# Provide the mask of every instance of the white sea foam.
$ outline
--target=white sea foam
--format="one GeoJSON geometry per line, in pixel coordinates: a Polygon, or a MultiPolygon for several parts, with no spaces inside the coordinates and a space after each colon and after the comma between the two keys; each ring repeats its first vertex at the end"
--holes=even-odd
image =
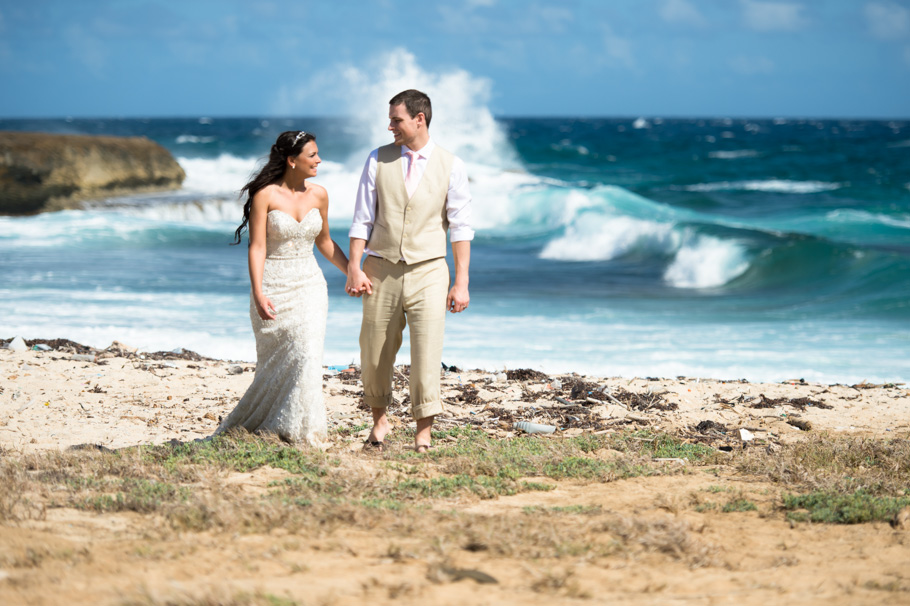
{"type": "Polygon", "coordinates": [[[664,273],[664,280],[676,288],[707,288],[721,286],[729,282],[747,270],[749,266],[745,250],[739,243],[701,235],[679,248],[673,261],[664,273]]]}
{"type": "Polygon", "coordinates": [[[223,154],[214,159],[178,157],[176,159],[185,172],[187,176],[183,184],[183,190],[211,194],[220,194],[237,193],[261,165],[258,160],[249,158],[240,157],[229,154],[223,154]]]}
{"type": "MultiPolygon", "coordinates": [[[[185,171],[187,176],[183,184],[182,191],[214,195],[239,195],[240,190],[263,165],[265,158],[240,157],[228,154],[223,154],[215,158],[196,158],[178,157],[177,161],[185,171]]],[[[327,179],[336,179],[338,175],[342,175],[346,189],[338,190],[354,192],[359,174],[359,169],[355,174],[342,163],[323,160],[318,169],[318,175],[313,181],[324,185],[323,181],[327,179]]]]}
{"type": "MultiPolygon", "coordinates": [[[[910,229],[910,216],[904,215],[888,215],[880,213],[873,213],[866,211],[850,209],[839,209],[828,212],[825,216],[826,220],[837,223],[858,223],[888,225],[886,226],[904,229],[910,229]]],[[[907,188],[910,189],[910,183],[907,188]]]]}
{"type": "Polygon", "coordinates": [[[724,191],[755,191],[773,193],[800,194],[809,194],[835,190],[845,186],[846,184],[816,181],[798,181],[774,179],[767,180],[753,180],[747,181],[703,183],[685,186],[681,189],[688,191],[701,192],[724,191]]]}
{"type": "MultiPolygon", "coordinates": [[[[430,131],[434,140],[462,158],[484,158],[485,163],[504,168],[516,168],[520,166],[517,156],[504,131],[494,118],[488,107],[492,92],[492,83],[489,79],[476,76],[462,69],[437,72],[426,71],[418,63],[414,54],[401,47],[383,54],[362,67],[348,64],[333,66],[316,79],[325,84],[324,94],[339,98],[342,112],[350,119],[350,134],[354,140],[363,141],[363,148],[353,155],[352,161],[361,166],[369,150],[393,141],[388,129],[388,100],[398,92],[414,88],[421,90],[431,98],[433,109],[430,131]]],[[[298,93],[305,95],[312,83],[308,82],[298,93]]],[[[295,97],[296,91],[284,91],[285,96],[295,97]]]]}
{"type": "Polygon", "coordinates": [[[566,228],[564,235],[550,241],[539,254],[540,258],[567,261],[603,261],[617,258],[636,250],[644,250],[649,252],[670,253],[679,246],[679,238],[672,225],[620,216],[611,217],[591,213],[581,216],[566,228]]]}
{"type": "Polygon", "coordinates": [[[643,117],[639,117],[634,121],[632,125],[634,129],[646,129],[651,128],[651,124],[643,117]]]}
{"type": "Polygon", "coordinates": [[[177,137],[176,142],[177,144],[200,143],[204,143],[202,144],[213,142],[216,138],[212,136],[181,135],[177,137]]]}
{"type": "Polygon", "coordinates": [[[243,203],[235,198],[225,199],[209,199],[202,201],[183,202],[146,205],[118,208],[117,212],[128,215],[141,217],[145,219],[157,222],[174,223],[188,223],[202,227],[209,226],[215,229],[224,223],[239,223],[243,210],[243,203]]]}
{"type": "Polygon", "coordinates": [[[720,151],[713,151],[708,153],[709,157],[719,159],[736,159],[757,157],[760,153],[756,150],[734,150],[726,151],[722,150],[720,151]]]}

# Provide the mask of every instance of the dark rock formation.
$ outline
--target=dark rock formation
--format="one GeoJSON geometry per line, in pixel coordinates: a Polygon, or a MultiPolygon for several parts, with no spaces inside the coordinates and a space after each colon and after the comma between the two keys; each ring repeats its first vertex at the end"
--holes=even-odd
{"type": "Polygon", "coordinates": [[[1,131],[0,136],[0,214],[25,214],[79,207],[81,201],[131,193],[179,188],[186,174],[167,150],[158,144],[143,137],[118,137],[1,131]]]}

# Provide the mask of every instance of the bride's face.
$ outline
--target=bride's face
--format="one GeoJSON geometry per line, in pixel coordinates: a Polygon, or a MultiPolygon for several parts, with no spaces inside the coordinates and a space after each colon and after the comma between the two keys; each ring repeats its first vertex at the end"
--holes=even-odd
{"type": "Polygon", "coordinates": [[[311,140],[305,144],[300,153],[294,158],[295,162],[295,169],[303,174],[304,178],[310,178],[317,176],[317,166],[321,163],[321,159],[318,154],[318,148],[315,141],[311,140]]]}

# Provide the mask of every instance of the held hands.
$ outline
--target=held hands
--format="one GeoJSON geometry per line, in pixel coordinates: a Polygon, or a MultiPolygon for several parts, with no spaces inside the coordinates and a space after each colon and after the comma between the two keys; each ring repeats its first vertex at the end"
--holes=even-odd
{"type": "Polygon", "coordinates": [[[372,283],[363,271],[360,268],[348,269],[348,276],[345,288],[345,292],[354,297],[360,297],[364,294],[372,295],[372,283]]]}
{"type": "Polygon", "coordinates": [[[450,313],[460,313],[468,308],[470,298],[468,288],[460,285],[456,283],[451,289],[447,297],[446,308],[450,313]]]}
{"type": "Polygon", "coordinates": [[[254,298],[255,303],[258,314],[262,320],[275,320],[277,310],[269,299],[263,295],[261,295],[254,298]]]}

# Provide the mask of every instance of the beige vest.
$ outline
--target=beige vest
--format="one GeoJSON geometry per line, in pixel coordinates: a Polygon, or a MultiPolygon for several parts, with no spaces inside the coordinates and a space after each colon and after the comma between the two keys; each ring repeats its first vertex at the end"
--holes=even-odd
{"type": "Polygon", "coordinates": [[[395,262],[403,258],[407,264],[411,264],[445,256],[448,221],[446,213],[446,201],[454,155],[437,145],[428,160],[426,168],[412,198],[408,199],[401,163],[405,161],[402,156],[400,146],[392,144],[379,148],[376,178],[377,210],[373,228],[367,245],[369,249],[386,259],[395,262]]]}

